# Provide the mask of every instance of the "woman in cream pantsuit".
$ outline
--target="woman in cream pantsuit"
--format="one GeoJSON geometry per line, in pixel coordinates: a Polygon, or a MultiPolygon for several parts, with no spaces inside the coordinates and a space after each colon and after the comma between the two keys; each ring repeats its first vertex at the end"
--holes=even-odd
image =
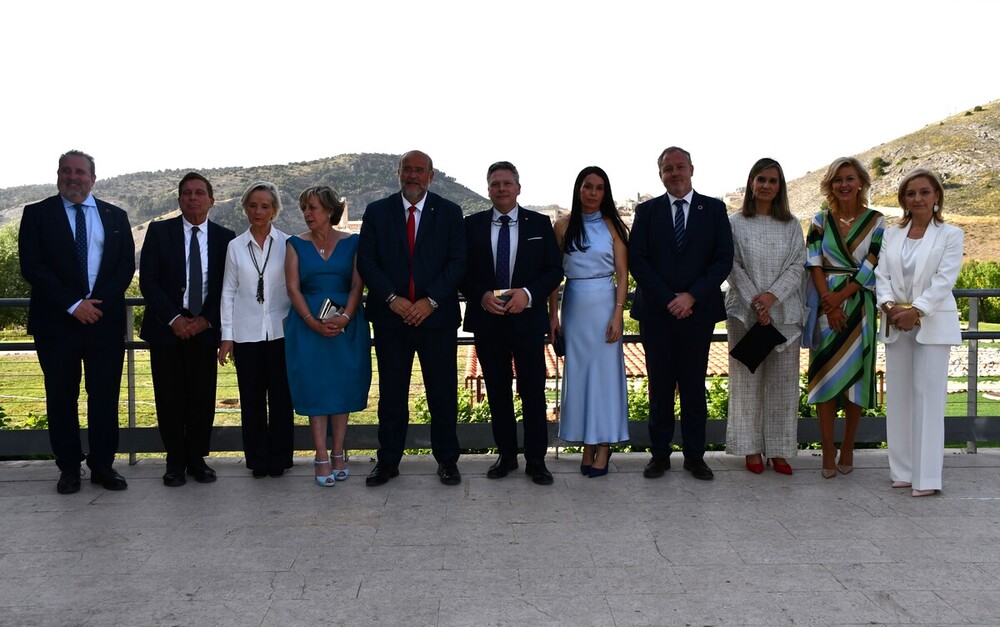
{"type": "Polygon", "coordinates": [[[892,486],[898,488],[912,487],[912,496],[928,496],[941,489],[944,439],[944,419],[950,346],[962,343],[956,302],[952,293],[962,262],[964,234],[962,230],[943,221],[943,188],[937,176],[928,170],[916,169],[907,174],[900,183],[897,197],[905,215],[898,225],[886,230],[880,262],[876,268],[876,296],[882,312],[879,336],[886,344],[887,400],[887,443],[892,486]]]}

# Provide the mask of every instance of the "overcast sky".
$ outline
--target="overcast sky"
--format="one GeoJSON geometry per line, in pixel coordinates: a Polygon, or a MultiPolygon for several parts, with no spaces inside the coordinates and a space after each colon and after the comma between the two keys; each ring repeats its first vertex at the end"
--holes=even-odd
{"type": "Polygon", "coordinates": [[[279,164],[355,152],[400,153],[415,147],[430,153],[439,169],[485,196],[485,170],[495,160],[511,160],[521,170],[522,204],[570,204],[575,174],[586,165],[600,165],[608,172],[616,197],[663,193],[654,162],[662,147],[677,144],[693,153],[695,189],[717,196],[744,184],[749,166],[762,155],[779,159],[790,179],[977,105],[1000,99],[996,41],[1000,2],[985,0],[790,2],[632,1],[423,1],[226,2],[175,0],[167,2],[4,2],[0,44],[4,81],[0,187],[55,181],[57,155],[74,147],[96,157],[98,178],[145,170],[279,164]]]}

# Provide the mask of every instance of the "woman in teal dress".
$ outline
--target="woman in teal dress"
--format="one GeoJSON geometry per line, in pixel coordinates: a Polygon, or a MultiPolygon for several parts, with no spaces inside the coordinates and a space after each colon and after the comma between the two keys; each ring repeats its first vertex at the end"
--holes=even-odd
{"type": "Polygon", "coordinates": [[[878,262],[885,224],[882,214],[867,207],[867,192],[872,183],[867,171],[855,157],[835,159],[821,182],[821,190],[826,196],[830,209],[814,215],[807,238],[807,267],[819,296],[819,310],[812,346],[808,376],[808,402],[817,406],[823,450],[822,477],[830,479],[839,473],[848,474],[853,470],[853,445],[862,409],[875,407],[875,268],[878,262]],[[839,459],[834,442],[834,424],[838,399],[843,401],[846,420],[839,459]]]}
{"type": "Polygon", "coordinates": [[[287,288],[292,307],[285,322],[286,358],[290,391],[296,413],[308,416],[316,448],[315,479],[318,485],[328,487],[348,478],[349,472],[344,459],[344,441],[349,413],[366,408],[371,381],[370,335],[361,301],[362,281],[356,269],[357,235],[339,231],[333,226],[341,221],[347,203],[329,186],[307,188],[299,197],[299,204],[309,231],[288,238],[285,266],[287,288]],[[326,319],[320,319],[320,312],[326,298],[337,306],[326,319]],[[328,453],[326,446],[329,419],[333,450],[328,453]]]}

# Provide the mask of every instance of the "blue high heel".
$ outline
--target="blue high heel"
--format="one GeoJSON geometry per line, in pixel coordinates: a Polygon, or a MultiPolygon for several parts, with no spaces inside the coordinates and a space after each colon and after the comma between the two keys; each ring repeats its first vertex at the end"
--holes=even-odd
{"type": "MultiPolygon", "coordinates": [[[[587,474],[588,478],[595,478],[607,475],[609,470],[612,453],[610,449],[609,445],[598,445],[601,446],[608,446],[608,454],[606,463],[603,468],[597,468],[596,466],[592,466],[587,474]]],[[[596,453],[595,455],[595,461],[596,459],[596,453]]]]}
{"type": "MultiPolygon", "coordinates": [[[[321,487],[334,487],[336,484],[335,474],[332,474],[326,475],[315,475],[315,482],[321,487]]],[[[332,469],[332,463],[330,459],[321,461],[314,458],[314,465],[320,466],[324,464],[331,464],[331,471],[332,469]]]]}
{"type": "MultiPolygon", "coordinates": [[[[343,481],[347,480],[350,474],[350,470],[346,468],[338,470],[336,469],[332,469],[332,465],[331,468],[336,481],[343,481]]],[[[345,454],[343,453],[339,455],[330,454],[331,461],[333,459],[345,459],[345,454]]]]}

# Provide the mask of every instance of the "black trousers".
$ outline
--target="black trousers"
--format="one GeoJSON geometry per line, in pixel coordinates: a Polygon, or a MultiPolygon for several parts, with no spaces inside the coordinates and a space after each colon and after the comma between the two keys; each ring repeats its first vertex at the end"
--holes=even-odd
{"type": "Polygon", "coordinates": [[[197,337],[168,345],[150,344],[150,358],[158,426],[167,455],[167,467],[174,470],[180,470],[192,463],[196,463],[209,454],[211,433],[214,421],[217,378],[217,348],[197,337]]]}
{"type": "Polygon", "coordinates": [[[678,320],[672,317],[661,321],[640,323],[640,338],[644,346],[649,388],[649,431],[652,455],[657,456],[669,455],[674,434],[674,390],[679,389],[681,409],[681,433],[684,458],[700,459],[704,456],[707,413],[707,394],[705,386],[709,352],[714,326],[711,322],[688,319],[678,320]]]}
{"type": "Polygon", "coordinates": [[[374,326],[374,339],[379,377],[378,430],[379,444],[378,461],[396,465],[400,462],[404,450],[409,418],[408,401],[414,354],[419,357],[431,420],[431,446],[434,457],[440,463],[452,463],[458,461],[460,450],[456,432],[457,416],[457,332],[455,328],[429,329],[418,327],[374,326]]]}
{"type": "Polygon", "coordinates": [[[82,324],[80,332],[55,336],[36,335],[34,339],[38,358],[44,377],[49,438],[59,470],[71,472],[78,469],[85,458],[91,470],[105,470],[112,466],[119,441],[119,403],[124,355],[124,339],[121,333],[96,332],[82,324]],[[87,420],[89,453],[85,457],[82,449],[78,409],[81,379],[84,372],[87,395],[87,420]]]}
{"type": "Polygon", "coordinates": [[[518,334],[514,324],[505,319],[499,321],[490,333],[476,333],[475,344],[478,357],[483,369],[491,415],[491,425],[495,442],[501,455],[515,455],[518,450],[517,434],[514,410],[512,361],[517,373],[516,388],[522,402],[525,459],[536,461],[544,459],[548,443],[546,418],[544,345],[546,340],[544,334],[518,334]]]}
{"type": "Polygon", "coordinates": [[[242,435],[247,468],[254,470],[280,470],[292,467],[293,436],[293,411],[287,376],[284,338],[269,341],[234,343],[233,357],[236,369],[240,396],[242,435]]]}

